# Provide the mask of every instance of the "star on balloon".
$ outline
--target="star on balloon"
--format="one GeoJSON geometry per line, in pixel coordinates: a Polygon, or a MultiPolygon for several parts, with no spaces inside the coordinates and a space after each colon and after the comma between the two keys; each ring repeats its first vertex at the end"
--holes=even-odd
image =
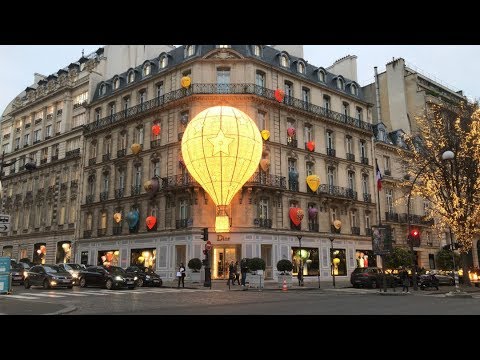
{"type": "Polygon", "coordinates": [[[220,128],[220,130],[216,137],[212,137],[208,139],[210,143],[214,146],[213,154],[211,155],[215,155],[221,152],[226,153],[224,154],[229,155],[229,148],[228,148],[231,142],[235,140],[232,138],[226,137],[222,130],[220,128]]]}

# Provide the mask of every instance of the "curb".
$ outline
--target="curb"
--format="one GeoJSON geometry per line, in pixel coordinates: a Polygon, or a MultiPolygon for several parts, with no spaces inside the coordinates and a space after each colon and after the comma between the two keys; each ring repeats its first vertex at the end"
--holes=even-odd
{"type": "Polygon", "coordinates": [[[445,297],[454,298],[471,298],[473,299],[472,295],[468,293],[464,292],[456,293],[458,292],[449,292],[445,294],[445,297]]]}
{"type": "Polygon", "coordinates": [[[74,311],[78,309],[74,306],[69,306],[63,309],[52,313],[47,313],[42,315],[60,315],[69,313],[74,311]]]}
{"type": "Polygon", "coordinates": [[[403,296],[412,295],[411,293],[397,292],[379,292],[376,294],[383,296],[403,296]]]}

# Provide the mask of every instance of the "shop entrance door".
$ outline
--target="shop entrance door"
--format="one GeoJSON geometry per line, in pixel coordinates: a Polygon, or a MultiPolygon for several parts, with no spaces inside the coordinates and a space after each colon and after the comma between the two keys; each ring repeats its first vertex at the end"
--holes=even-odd
{"type": "Polygon", "coordinates": [[[213,261],[212,268],[213,266],[212,277],[214,279],[228,279],[229,274],[228,269],[231,261],[235,262],[240,260],[239,257],[240,253],[237,250],[237,246],[233,245],[229,246],[214,246],[213,251],[213,261]]]}

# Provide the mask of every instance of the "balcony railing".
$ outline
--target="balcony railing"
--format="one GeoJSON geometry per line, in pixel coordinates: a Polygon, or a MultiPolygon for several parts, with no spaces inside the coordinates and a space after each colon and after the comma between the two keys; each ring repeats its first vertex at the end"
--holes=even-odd
{"type": "Polygon", "coordinates": [[[387,169],[389,170],[386,169],[384,172],[384,175],[387,176],[391,176],[391,170],[387,169]]]}
{"type": "Polygon", "coordinates": [[[296,148],[298,145],[298,141],[297,139],[287,138],[287,146],[294,147],[296,148]]]}
{"type": "Polygon", "coordinates": [[[65,183],[61,183],[60,188],[60,190],[66,191],[68,187],[68,186],[67,182],[63,182],[65,183]]]}
{"type": "Polygon", "coordinates": [[[80,148],[76,149],[68,151],[67,151],[65,156],[66,158],[70,158],[80,156],[80,148]]]}
{"type": "MultiPolygon", "coordinates": [[[[424,216],[423,216],[412,214],[409,215],[410,220],[410,224],[415,224],[428,225],[430,226],[434,224],[434,220],[432,219],[428,219],[424,216]]],[[[403,223],[407,223],[408,215],[405,213],[400,213],[402,214],[398,214],[398,222],[403,223]]]]}
{"type": "Polygon", "coordinates": [[[83,238],[91,238],[92,236],[92,230],[84,230],[83,234],[83,238]]]}
{"type": "Polygon", "coordinates": [[[357,200],[357,192],[349,188],[344,188],[342,187],[329,185],[325,184],[321,184],[318,190],[316,190],[320,193],[327,194],[333,196],[347,198],[355,200],[357,200]]]}
{"type": "Polygon", "coordinates": [[[355,155],[350,153],[347,153],[346,155],[346,159],[350,161],[355,161],[355,155]]]}
{"type": "Polygon", "coordinates": [[[327,155],[333,157],[337,156],[336,155],[336,153],[335,149],[331,148],[327,148],[326,151],[327,155]]]}
{"type": "Polygon", "coordinates": [[[73,188],[78,188],[78,180],[72,180],[70,183],[70,187],[73,188]]]}
{"type": "Polygon", "coordinates": [[[54,155],[52,155],[51,160],[52,161],[54,161],[58,160],[58,154],[54,155]]]}
{"type": "Polygon", "coordinates": [[[198,184],[190,174],[183,174],[185,175],[179,174],[181,175],[177,175],[161,178],[162,184],[162,189],[169,189],[190,186],[198,186],[198,184]]]}
{"type": "Polygon", "coordinates": [[[97,237],[101,237],[106,235],[107,229],[105,228],[100,228],[98,229],[97,230],[97,237]]]}
{"type": "Polygon", "coordinates": [[[366,157],[361,157],[361,163],[365,165],[368,165],[369,163],[369,159],[366,157]]]}
{"type": "Polygon", "coordinates": [[[86,198],[86,204],[90,204],[94,202],[94,195],[87,195],[86,198]]]}
{"type": "Polygon", "coordinates": [[[373,232],[371,228],[365,228],[365,235],[368,236],[372,236],[373,232]]]}
{"type": "Polygon", "coordinates": [[[47,159],[45,158],[40,160],[40,164],[44,164],[47,163],[47,159]]]}
{"type": "Polygon", "coordinates": [[[108,191],[103,191],[105,192],[101,192],[100,195],[100,201],[106,201],[108,198],[108,191]]]}
{"type": "Polygon", "coordinates": [[[91,157],[88,161],[88,164],[89,166],[97,164],[96,163],[96,157],[92,158],[91,157]]]}
{"type": "Polygon", "coordinates": [[[181,229],[189,227],[189,219],[178,219],[180,220],[176,220],[176,229],[181,229]]]}
{"type": "Polygon", "coordinates": [[[107,154],[103,154],[102,157],[102,161],[104,162],[110,160],[110,153],[105,153],[107,154]]]}
{"type": "Polygon", "coordinates": [[[120,158],[126,156],[126,149],[119,149],[121,150],[117,150],[117,158],[120,158]]]}
{"type": "Polygon", "coordinates": [[[309,221],[308,226],[308,230],[314,232],[319,232],[319,224],[317,223],[310,223],[309,221]]]}
{"type": "MultiPolygon", "coordinates": [[[[220,87],[216,84],[193,84],[187,89],[177,89],[166,94],[143,103],[92,122],[84,126],[85,132],[91,132],[121,121],[127,118],[134,117],[159,108],[164,106],[169,103],[186,97],[195,94],[251,94],[263,97],[276,102],[275,95],[275,90],[269,89],[254,84],[241,83],[237,84],[224,84],[220,87]]],[[[305,111],[313,115],[332,120],[338,123],[349,125],[372,133],[372,125],[363,121],[301,100],[286,95],[282,101],[285,105],[305,111]]],[[[75,109],[78,104],[74,104],[75,109]]]]}
{"type": "Polygon", "coordinates": [[[288,189],[292,191],[299,191],[299,182],[295,180],[289,180],[288,183],[288,189]]]}
{"type": "Polygon", "coordinates": [[[386,221],[397,222],[399,221],[399,215],[398,213],[390,212],[385,212],[385,217],[386,221]]]}
{"type": "Polygon", "coordinates": [[[132,185],[131,188],[131,196],[139,195],[141,191],[141,185],[132,185]]]}
{"type": "Polygon", "coordinates": [[[269,219],[258,218],[254,219],[254,225],[259,227],[262,228],[272,228],[272,219],[269,219]]]}
{"type": "Polygon", "coordinates": [[[261,172],[255,172],[251,178],[246,182],[244,186],[262,186],[282,189],[286,189],[286,177],[276,175],[268,174],[261,172]]]}
{"type": "Polygon", "coordinates": [[[124,197],[124,195],[125,189],[123,188],[118,188],[120,189],[115,189],[115,199],[119,199],[124,197]]]}
{"type": "Polygon", "coordinates": [[[351,231],[352,235],[360,235],[360,228],[358,227],[351,227],[351,231]]]}
{"type": "Polygon", "coordinates": [[[161,139],[156,139],[158,140],[152,140],[151,143],[151,148],[155,148],[160,147],[161,141],[161,139]]]}
{"type": "Polygon", "coordinates": [[[113,231],[113,235],[118,235],[122,234],[122,228],[121,224],[120,226],[115,225],[115,227],[114,225],[112,229],[113,231]]]}
{"type": "Polygon", "coordinates": [[[364,193],[363,196],[364,202],[372,203],[371,202],[371,194],[367,193],[364,193]]]}

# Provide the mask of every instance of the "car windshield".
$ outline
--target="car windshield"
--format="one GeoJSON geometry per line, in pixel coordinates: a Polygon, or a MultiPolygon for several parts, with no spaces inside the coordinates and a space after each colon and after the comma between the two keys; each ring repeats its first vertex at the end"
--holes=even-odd
{"type": "Polygon", "coordinates": [[[111,266],[107,268],[107,271],[113,274],[125,274],[125,270],[123,268],[112,266],[111,266]]]}
{"type": "Polygon", "coordinates": [[[356,268],[354,271],[354,273],[361,273],[368,272],[368,268],[356,268]]]}
{"type": "Polygon", "coordinates": [[[72,269],[73,270],[81,270],[84,268],[78,264],[73,264],[73,263],[71,264],[65,264],[66,269],[68,270],[72,269]]]}
{"type": "Polygon", "coordinates": [[[60,267],[56,266],[44,266],[44,270],[48,273],[54,273],[63,272],[63,271],[60,267]]]}

